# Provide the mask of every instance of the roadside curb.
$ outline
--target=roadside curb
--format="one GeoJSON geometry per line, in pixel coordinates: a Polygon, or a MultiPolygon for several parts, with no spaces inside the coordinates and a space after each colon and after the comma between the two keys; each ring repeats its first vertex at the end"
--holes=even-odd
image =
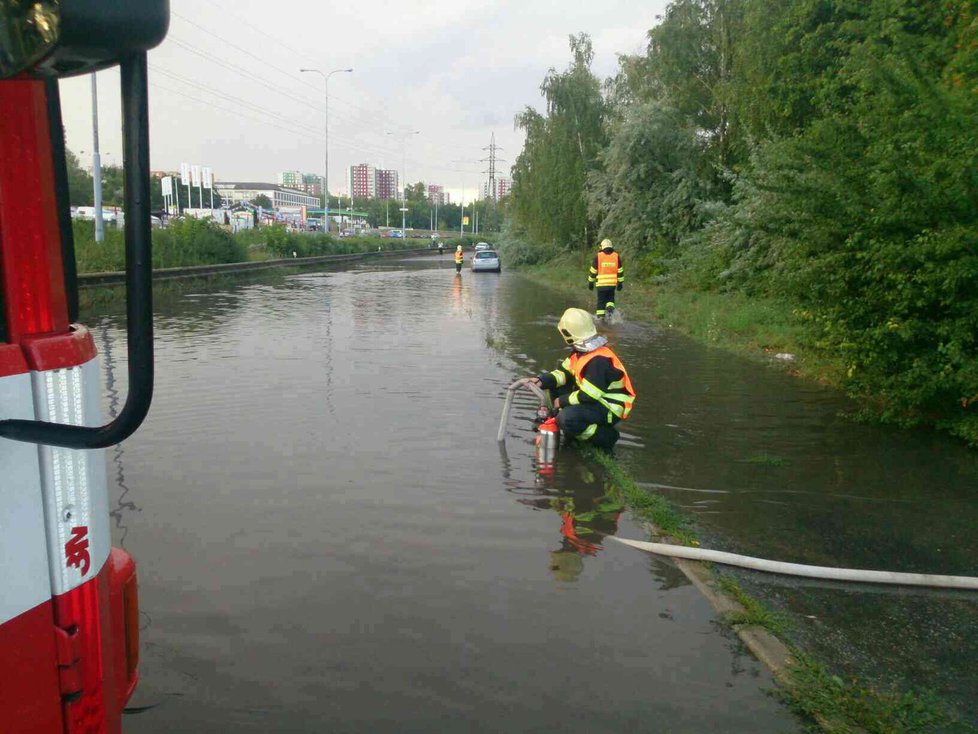
{"type": "MultiPolygon", "coordinates": [[[[745,645],[758,660],[767,667],[778,681],[786,686],[789,682],[788,671],[794,660],[787,646],[779,639],[763,627],[736,625],[733,629],[745,645]]],[[[702,562],[676,558],[673,561],[680,570],[706,598],[722,617],[746,610],[739,602],[718,587],[714,574],[702,562]]],[[[646,524],[646,529],[655,537],[662,537],[653,526],[646,524]]]]}
{"type": "MultiPolygon", "coordinates": [[[[250,262],[154,269],[152,275],[154,280],[169,280],[187,278],[201,278],[280,267],[311,266],[321,264],[362,260],[372,258],[380,258],[431,253],[431,248],[410,249],[327,255],[299,258],[287,258],[254,262],[250,262]]],[[[78,274],[77,279],[79,287],[86,288],[125,285],[126,272],[109,272],[78,274]]]]}

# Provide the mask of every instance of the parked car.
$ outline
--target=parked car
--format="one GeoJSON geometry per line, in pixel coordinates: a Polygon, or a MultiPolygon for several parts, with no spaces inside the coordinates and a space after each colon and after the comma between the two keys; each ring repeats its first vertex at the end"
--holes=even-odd
{"type": "Polygon", "coordinates": [[[496,272],[501,272],[501,262],[499,256],[495,251],[486,249],[475,252],[471,260],[471,268],[473,272],[487,271],[496,272]]]}
{"type": "Polygon", "coordinates": [[[389,237],[392,238],[404,239],[405,237],[404,232],[397,230],[391,230],[389,233],[389,237]]]}
{"type": "Polygon", "coordinates": [[[480,242],[476,244],[475,249],[476,252],[482,251],[491,250],[491,246],[486,242],[480,242]]]}

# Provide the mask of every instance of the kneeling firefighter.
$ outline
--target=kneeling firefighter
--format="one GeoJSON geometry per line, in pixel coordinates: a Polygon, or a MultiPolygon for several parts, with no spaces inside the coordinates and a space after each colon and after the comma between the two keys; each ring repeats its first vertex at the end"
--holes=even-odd
{"type": "Polygon", "coordinates": [[[576,307],[565,310],[558,324],[558,330],[566,343],[571,346],[572,352],[556,370],[531,378],[541,387],[550,391],[557,414],[557,425],[564,434],[603,448],[612,448],[620,435],[614,425],[627,418],[633,406],[636,394],[625,368],[618,357],[607,345],[607,339],[597,334],[593,319],[588,312],[576,307]]]}

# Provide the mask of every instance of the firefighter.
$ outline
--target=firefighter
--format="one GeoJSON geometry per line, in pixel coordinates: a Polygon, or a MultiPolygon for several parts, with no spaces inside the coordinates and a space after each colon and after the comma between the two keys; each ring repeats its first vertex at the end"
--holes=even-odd
{"type": "Polygon", "coordinates": [[[457,273],[461,273],[463,262],[463,252],[462,245],[458,245],[455,254],[455,265],[457,273]]]}
{"type": "Polygon", "coordinates": [[[614,293],[623,289],[624,273],[621,257],[614,249],[610,239],[604,239],[601,243],[590,268],[588,278],[588,289],[593,290],[597,285],[597,295],[596,316],[603,318],[615,310],[614,293]]]}
{"type": "Polygon", "coordinates": [[[607,339],[597,334],[592,316],[582,309],[570,308],[565,311],[558,324],[558,330],[564,340],[572,349],[571,354],[553,371],[531,378],[538,386],[551,391],[558,426],[565,435],[607,449],[612,448],[620,437],[615,425],[629,416],[636,394],[626,370],[618,357],[607,345],[607,339]]]}

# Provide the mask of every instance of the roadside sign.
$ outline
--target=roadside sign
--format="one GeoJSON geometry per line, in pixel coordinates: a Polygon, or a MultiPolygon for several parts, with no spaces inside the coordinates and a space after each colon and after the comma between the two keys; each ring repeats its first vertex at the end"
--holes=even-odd
{"type": "Polygon", "coordinates": [[[181,185],[190,185],[190,165],[187,163],[180,163],[180,181],[181,185]]]}
{"type": "Polygon", "coordinates": [[[209,167],[202,167],[203,188],[207,189],[211,189],[213,180],[212,173],[212,169],[209,167]]]}
{"type": "Polygon", "coordinates": [[[168,176],[164,176],[161,180],[162,190],[162,196],[167,197],[172,196],[172,177],[168,176]]]}
{"type": "Polygon", "coordinates": [[[462,220],[462,224],[464,225],[468,225],[469,223],[469,216],[463,216],[462,220]]]}
{"type": "Polygon", "coordinates": [[[190,166],[191,180],[191,184],[195,187],[201,187],[201,166],[196,164],[190,166]]]}

